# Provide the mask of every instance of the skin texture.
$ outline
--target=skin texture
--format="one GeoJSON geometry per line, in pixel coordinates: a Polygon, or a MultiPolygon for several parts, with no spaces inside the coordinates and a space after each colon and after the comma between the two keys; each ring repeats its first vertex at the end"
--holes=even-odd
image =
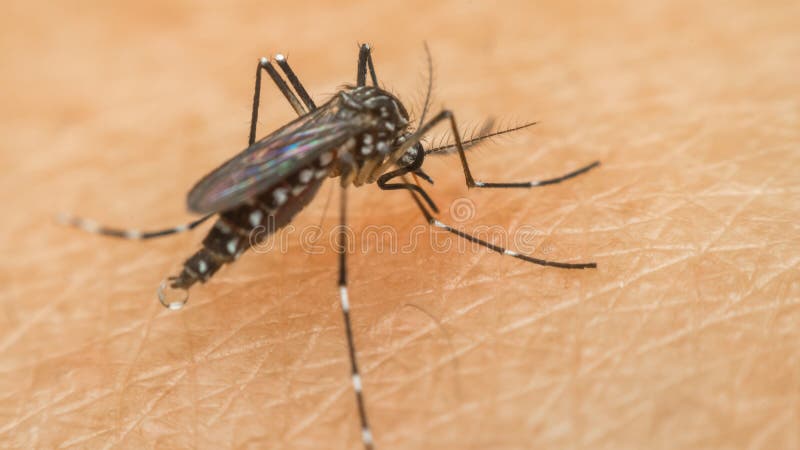
{"type": "MultiPolygon", "coordinates": [[[[468,154],[476,178],[488,181],[515,181],[556,176],[599,158],[603,167],[568,183],[529,191],[466,190],[456,156],[425,161],[443,217],[469,231],[480,225],[500,226],[506,233],[535,228],[533,255],[572,262],[597,260],[598,270],[570,271],[539,267],[478,249],[440,251],[423,242],[412,252],[357,251],[350,257],[350,298],[365,395],[378,449],[798,448],[800,444],[800,238],[800,77],[797,2],[728,2],[714,6],[693,2],[614,2],[531,6],[530,2],[409,2],[401,7],[254,2],[231,6],[150,2],[25,2],[4,3],[0,40],[5,70],[0,73],[0,199],[6,210],[0,228],[0,448],[360,448],[360,438],[336,287],[336,256],[327,248],[320,254],[305,253],[297,236],[301,228],[321,224],[327,233],[338,221],[335,193],[326,211],[329,183],[296,221],[285,252],[250,253],[194,291],[187,307],[179,312],[164,310],[155,299],[155,286],[197,248],[205,230],[147,243],[112,240],[59,226],[51,217],[65,210],[114,225],[148,229],[185,222],[184,195],[198,178],[244,147],[257,57],[284,51],[318,103],[355,77],[357,42],[371,42],[379,78],[410,105],[420,105],[425,69],[422,40],[430,44],[437,70],[436,109],[446,103],[462,124],[478,124],[489,116],[541,124],[468,154]],[[467,221],[451,205],[466,207],[467,221]]],[[[351,188],[350,222],[356,235],[372,224],[394,226],[402,243],[423,223],[407,193],[351,188]]],[[[292,117],[291,107],[265,82],[260,136],[292,117]]]]}

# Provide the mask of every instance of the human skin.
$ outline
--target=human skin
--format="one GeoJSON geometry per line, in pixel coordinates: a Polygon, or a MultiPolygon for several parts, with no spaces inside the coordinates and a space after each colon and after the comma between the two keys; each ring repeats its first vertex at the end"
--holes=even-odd
{"type": "MultiPolygon", "coordinates": [[[[44,3],[8,1],[1,30],[0,115],[0,199],[6,210],[0,225],[0,448],[360,448],[360,437],[336,282],[336,255],[328,248],[311,255],[298,240],[301,230],[320,224],[327,233],[338,223],[336,196],[328,203],[330,182],[296,220],[285,251],[250,252],[193,292],[185,309],[169,312],[156,302],[155,287],[197,249],[206,229],[143,243],[102,238],[58,225],[52,216],[64,210],[113,225],[146,229],[186,222],[185,195],[196,180],[244,147],[257,58],[284,51],[318,103],[354,78],[358,42],[371,42],[379,78],[410,105],[419,105],[425,69],[422,41],[429,42],[436,70],[435,111],[446,105],[462,124],[478,124],[489,116],[511,124],[535,119],[539,124],[468,153],[474,176],[485,181],[519,181],[556,176],[599,158],[603,166],[566,183],[530,190],[467,190],[456,156],[427,159],[424,166],[437,183],[429,191],[442,210],[441,218],[469,231],[482,224],[500,227],[508,235],[535,228],[533,256],[572,262],[597,261],[596,271],[544,268],[480,249],[438,251],[422,238],[412,252],[356,251],[349,259],[351,312],[368,413],[378,449],[800,448],[800,237],[800,42],[797,38],[798,3],[615,2],[534,6],[527,2],[405,2],[402,7],[254,2],[227,6],[152,2],[44,3]],[[452,205],[471,207],[469,220],[460,222],[452,205]]],[[[424,222],[407,194],[369,186],[350,190],[349,223],[356,237],[371,225],[391,225],[403,243],[424,222]]],[[[259,135],[291,119],[293,111],[266,81],[259,135]]]]}

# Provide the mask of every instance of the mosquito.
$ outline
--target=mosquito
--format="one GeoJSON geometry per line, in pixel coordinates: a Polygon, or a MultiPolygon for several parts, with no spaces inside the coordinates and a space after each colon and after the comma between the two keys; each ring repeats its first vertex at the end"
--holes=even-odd
{"type": "Polygon", "coordinates": [[[428,89],[417,126],[412,125],[409,113],[398,98],[379,86],[369,45],[361,44],[359,50],[355,85],[346,85],[322,105],[316,105],[283,55],[260,59],[257,65],[247,148],[202,178],[188,194],[188,210],[203,217],[181,226],[149,232],[108,228],[89,220],[65,216],[62,221],[87,231],[120,238],[145,240],[191,230],[212,217],[218,217],[201,244],[202,248],[184,262],[180,274],[164,279],[158,290],[159,301],[166,307],[178,310],[187,302],[189,289],[197,283],[206,283],[223,265],[232,263],[253,244],[254,229],[267,230],[256,235],[262,240],[288,223],[314,198],[325,178],[340,178],[340,230],[337,243],[339,266],[338,286],[349,355],[351,376],[361,428],[362,443],[367,450],[375,447],[367,414],[351,324],[347,277],[346,231],[347,187],[376,183],[381,190],[407,190],[427,222],[432,226],[501,254],[539,265],[567,269],[596,268],[596,263],[567,263],[534,258],[485,241],[436,219],[438,208],[424,188],[408,179],[407,175],[415,175],[432,184],[432,179],[421,169],[426,155],[458,154],[467,188],[531,188],[560,183],[599,166],[599,160],[557,178],[520,182],[485,182],[474,179],[464,150],[492,137],[530,126],[534,123],[498,131],[484,130],[476,136],[462,138],[452,111],[443,110],[426,121],[431,96],[432,68],[429,49],[425,46],[428,59],[428,89]],[[262,77],[265,71],[297,114],[297,118],[261,139],[256,140],[262,77]],[[434,127],[443,122],[448,123],[454,143],[426,149],[422,140],[434,127]]]}

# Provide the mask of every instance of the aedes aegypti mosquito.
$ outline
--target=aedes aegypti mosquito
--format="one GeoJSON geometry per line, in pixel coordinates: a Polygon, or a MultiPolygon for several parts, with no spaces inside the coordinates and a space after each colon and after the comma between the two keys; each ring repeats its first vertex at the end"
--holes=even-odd
{"type": "MultiPolygon", "coordinates": [[[[485,139],[530,126],[534,123],[500,131],[482,133],[468,139],[462,139],[452,112],[445,109],[426,122],[432,81],[431,57],[428,48],[428,91],[416,128],[412,127],[409,113],[396,97],[379,86],[369,46],[362,44],[358,56],[356,84],[345,87],[322,105],[316,106],[283,55],[273,57],[291,86],[293,91],[267,58],[261,58],[257,66],[248,147],[201,179],[188,194],[188,209],[204,216],[183,226],[156,231],[145,232],[107,228],[85,219],[66,217],[65,222],[91,232],[128,239],[149,239],[191,230],[214,215],[219,217],[202,242],[202,248],[184,262],[182,272],[163,281],[157,293],[161,304],[172,309],[180,309],[187,301],[189,288],[198,282],[204,283],[225,264],[233,262],[253,244],[253,230],[269,223],[269,233],[284,226],[313,199],[325,177],[339,177],[341,182],[338,285],[351,367],[351,374],[365,449],[374,448],[373,439],[367,416],[351,327],[346,266],[346,187],[376,183],[381,190],[408,190],[428,224],[491,250],[539,265],[570,269],[596,268],[596,263],[565,263],[534,258],[497,246],[454,228],[436,219],[437,207],[422,186],[409,182],[405,175],[412,174],[433,182],[421,168],[426,155],[458,153],[468,188],[529,188],[559,183],[598,167],[598,161],[557,178],[524,182],[484,182],[473,179],[465,154],[465,149],[485,139]],[[260,140],[255,140],[261,90],[262,72],[266,72],[299,117],[260,140]],[[439,122],[449,122],[454,143],[428,149],[423,148],[421,139],[439,122]],[[367,72],[371,78],[372,86],[366,84],[367,72]]],[[[265,239],[268,233],[259,233],[259,239],[265,239]]]]}

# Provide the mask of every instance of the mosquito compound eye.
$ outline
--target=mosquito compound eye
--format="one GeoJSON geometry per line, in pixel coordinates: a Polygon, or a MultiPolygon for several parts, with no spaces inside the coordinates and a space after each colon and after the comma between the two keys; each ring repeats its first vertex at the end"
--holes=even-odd
{"type": "Polygon", "coordinates": [[[419,151],[417,148],[417,145],[414,145],[406,150],[406,151],[402,157],[399,162],[403,166],[408,166],[412,164],[416,159],[418,157],[419,151]]]}

